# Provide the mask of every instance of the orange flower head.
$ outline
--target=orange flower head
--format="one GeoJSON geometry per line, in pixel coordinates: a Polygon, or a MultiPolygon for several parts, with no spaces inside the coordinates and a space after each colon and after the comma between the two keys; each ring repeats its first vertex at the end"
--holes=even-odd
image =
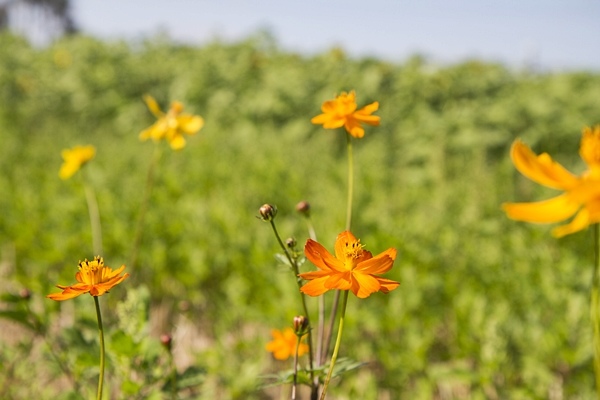
{"type": "Polygon", "coordinates": [[[54,293],[46,296],[52,300],[61,301],[71,299],[85,293],[89,293],[93,296],[100,296],[107,292],[113,287],[120,283],[127,278],[130,274],[119,275],[125,270],[125,264],[114,271],[109,267],[104,265],[104,259],[98,256],[91,261],[86,260],[79,263],[78,270],[75,277],[78,283],[68,286],[57,285],[57,287],[63,290],[61,293],[54,293]]]}
{"type": "Polygon", "coordinates": [[[351,290],[358,298],[365,298],[378,291],[386,293],[397,288],[400,283],[377,276],[390,270],[396,257],[397,253],[393,247],[373,257],[350,231],[344,231],[338,235],[335,244],[335,257],[328,252],[323,246],[314,240],[308,239],[305,248],[305,256],[320,270],[299,274],[300,278],[310,281],[300,288],[302,292],[311,296],[318,296],[332,289],[351,290]]]}
{"type": "Polygon", "coordinates": [[[85,146],[75,146],[69,149],[65,149],[60,153],[64,161],[59,171],[59,177],[64,180],[68,179],[72,176],[84,165],[89,161],[94,158],[96,150],[94,146],[89,145],[85,146]]]}
{"type": "MultiPolygon", "coordinates": [[[[274,358],[278,360],[286,360],[290,357],[294,356],[296,349],[298,338],[293,329],[288,327],[282,331],[274,329],[271,332],[273,340],[266,345],[266,350],[273,353],[274,358]]],[[[308,352],[308,345],[301,342],[298,347],[298,357],[308,352]]]]}
{"type": "Polygon", "coordinates": [[[204,119],[198,116],[183,113],[183,104],[176,101],[172,103],[170,109],[166,114],[162,112],[157,102],[152,96],[147,95],[143,97],[149,109],[155,116],[158,120],[151,126],[140,133],[140,139],[143,141],[150,139],[157,141],[164,139],[168,141],[173,150],[179,150],[186,146],[186,141],[183,134],[192,135],[198,132],[204,126],[204,119]]]}
{"type": "Polygon", "coordinates": [[[521,140],[516,140],[511,147],[511,158],[516,168],[526,177],[544,186],[564,191],[563,193],[553,198],[543,201],[527,203],[506,203],[502,205],[509,218],[521,221],[536,223],[553,223],[563,221],[574,216],[568,224],[557,227],[551,233],[556,237],[560,237],[583,230],[591,224],[600,222],[600,124],[592,128],[588,127],[583,129],[583,134],[580,146],[580,155],[589,168],[579,176],[571,173],[545,153],[538,155],[534,154],[521,140]]]}
{"type": "Polygon", "coordinates": [[[378,126],[381,118],[370,114],[378,110],[379,102],[374,102],[357,111],[356,96],[354,90],[349,93],[343,92],[333,100],[325,101],[321,108],[323,113],[310,119],[313,124],[322,124],[325,129],[335,129],[344,126],[347,132],[354,137],[361,138],[364,136],[364,129],[361,124],[364,123],[373,126],[378,126]]]}

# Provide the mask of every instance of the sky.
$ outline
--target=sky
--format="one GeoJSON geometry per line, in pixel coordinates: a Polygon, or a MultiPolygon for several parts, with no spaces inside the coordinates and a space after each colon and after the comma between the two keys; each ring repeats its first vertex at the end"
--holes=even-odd
{"type": "Polygon", "coordinates": [[[372,56],[400,62],[416,54],[424,55],[433,62],[454,63],[474,58],[499,62],[515,67],[527,65],[546,70],[572,70],[583,69],[600,71],[600,0],[344,0],[166,0],[72,0],[73,17],[82,31],[102,38],[136,40],[166,32],[171,39],[199,45],[218,39],[225,41],[239,41],[262,29],[272,33],[281,49],[311,55],[338,46],[353,57],[372,56]]]}

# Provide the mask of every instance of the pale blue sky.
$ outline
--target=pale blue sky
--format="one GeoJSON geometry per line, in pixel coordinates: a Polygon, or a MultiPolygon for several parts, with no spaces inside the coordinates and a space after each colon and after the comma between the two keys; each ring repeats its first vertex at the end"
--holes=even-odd
{"type": "Polygon", "coordinates": [[[203,44],[217,37],[228,41],[240,40],[262,28],[272,31],[282,49],[311,54],[339,45],[353,56],[372,55],[395,61],[401,61],[416,53],[422,54],[437,62],[456,62],[469,58],[497,61],[516,67],[531,63],[543,69],[587,69],[600,70],[600,0],[396,0],[345,0],[306,0],[298,1],[276,0],[73,0],[74,18],[83,31],[105,38],[139,39],[164,31],[175,40],[198,44],[203,44]]]}

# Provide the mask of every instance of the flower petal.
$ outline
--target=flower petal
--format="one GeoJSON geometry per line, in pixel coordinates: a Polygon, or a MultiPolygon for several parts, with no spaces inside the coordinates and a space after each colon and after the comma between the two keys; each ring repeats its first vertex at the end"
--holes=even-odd
{"type": "Polygon", "coordinates": [[[400,283],[395,281],[383,278],[377,277],[375,277],[379,282],[381,286],[380,289],[381,292],[386,293],[386,294],[395,289],[400,285],[400,283]]]}
{"type": "Polygon", "coordinates": [[[312,239],[308,239],[306,243],[304,252],[307,258],[318,268],[323,270],[327,270],[344,271],[344,267],[342,262],[334,257],[320,244],[312,239]]]}
{"type": "Polygon", "coordinates": [[[160,118],[163,114],[158,104],[154,98],[149,95],[145,95],[144,94],[143,99],[149,109],[155,117],[160,118]]]}
{"type": "Polygon", "coordinates": [[[177,121],[181,130],[187,134],[194,134],[200,130],[204,126],[204,121],[202,117],[186,114],[177,117],[177,121]]]}
{"type": "Polygon", "coordinates": [[[559,238],[569,234],[577,232],[584,229],[588,227],[590,223],[590,218],[588,210],[584,208],[580,211],[570,223],[556,228],[552,230],[552,235],[559,238]]]}
{"type": "Polygon", "coordinates": [[[357,271],[354,271],[353,276],[354,280],[358,283],[358,290],[355,290],[355,286],[352,287],[353,292],[357,297],[362,298],[366,298],[371,294],[380,290],[381,285],[378,280],[374,277],[370,275],[361,273],[357,271]]]}
{"type": "Polygon", "coordinates": [[[516,140],[511,147],[511,158],[516,168],[526,177],[540,184],[551,188],[567,190],[576,186],[580,180],[561,165],[553,160],[546,152],[538,156],[534,153],[520,140],[516,140]]]}
{"type": "Polygon", "coordinates": [[[572,216],[582,205],[572,201],[568,193],[543,201],[527,203],[505,203],[501,206],[507,214],[509,218],[516,220],[537,223],[550,223],[562,221],[572,216]]]}
{"type": "Polygon", "coordinates": [[[397,253],[396,249],[391,248],[376,256],[365,261],[359,263],[355,270],[359,271],[363,273],[374,274],[382,274],[390,270],[396,257],[397,253]]]}
{"type": "Polygon", "coordinates": [[[300,291],[310,296],[318,296],[330,290],[330,288],[325,287],[325,282],[329,277],[329,275],[323,277],[312,280],[301,287],[300,291]]]}

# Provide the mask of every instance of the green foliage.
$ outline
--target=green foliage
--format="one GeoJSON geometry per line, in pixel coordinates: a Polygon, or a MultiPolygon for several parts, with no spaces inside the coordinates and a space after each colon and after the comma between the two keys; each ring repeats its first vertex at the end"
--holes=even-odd
{"type": "Polygon", "coordinates": [[[0,398],[87,398],[96,389],[98,344],[93,308],[87,295],[60,305],[44,298],[56,284],[72,283],[78,260],[94,257],[82,179],[96,187],[102,222],[105,262],[114,268],[129,262],[153,144],[139,142],[138,133],[154,121],[141,99],[148,92],[166,109],[172,100],[183,101],[187,111],[205,117],[205,127],[178,153],[164,147],[146,219],[138,268],[128,270],[132,277],[101,298],[110,354],[107,375],[108,393],[131,398],[170,398],[169,356],[157,339],[161,333],[186,332],[195,338],[194,346],[184,351],[188,361],[178,366],[177,384],[182,398],[266,399],[279,393],[259,388],[260,376],[290,367],[274,360],[263,350],[271,328],[286,326],[300,310],[296,285],[288,267],[272,256],[279,251],[269,226],[254,218],[265,201],[278,206],[278,228],[282,237],[295,236],[300,248],[307,236],[304,220],[293,212],[298,201],[309,200],[319,241],[330,249],[345,220],[346,170],[343,134],[309,124],[322,102],[345,90],[356,89],[359,105],[380,101],[381,127],[368,129],[364,139],[355,142],[355,207],[352,231],[375,253],[395,246],[400,255],[388,277],[403,284],[389,295],[376,294],[364,301],[350,298],[341,355],[367,364],[331,384],[330,393],[334,398],[474,398],[591,398],[594,389],[589,304],[592,256],[589,231],[559,240],[551,239],[548,228],[509,221],[499,209],[503,201],[544,199],[552,193],[518,176],[508,158],[508,147],[516,136],[578,172],[583,168],[577,155],[581,127],[598,123],[599,73],[533,73],[477,61],[439,67],[417,57],[398,65],[373,59],[351,59],[337,48],[310,58],[279,50],[270,38],[258,35],[238,44],[214,43],[200,48],[177,45],[160,37],[140,43],[106,42],[80,36],[65,38],[44,49],[33,48],[16,36],[1,35],[0,40],[0,260],[0,323],[23,334],[19,340],[0,334],[0,398]],[[97,157],[70,181],[58,180],[61,149],[87,143],[97,147],[97,157]],[[27,287],[33,295],[26,303],[15,294],[27,287]],[[35,385],[33,377],[44,377],[45,385],[35,385]]]}

